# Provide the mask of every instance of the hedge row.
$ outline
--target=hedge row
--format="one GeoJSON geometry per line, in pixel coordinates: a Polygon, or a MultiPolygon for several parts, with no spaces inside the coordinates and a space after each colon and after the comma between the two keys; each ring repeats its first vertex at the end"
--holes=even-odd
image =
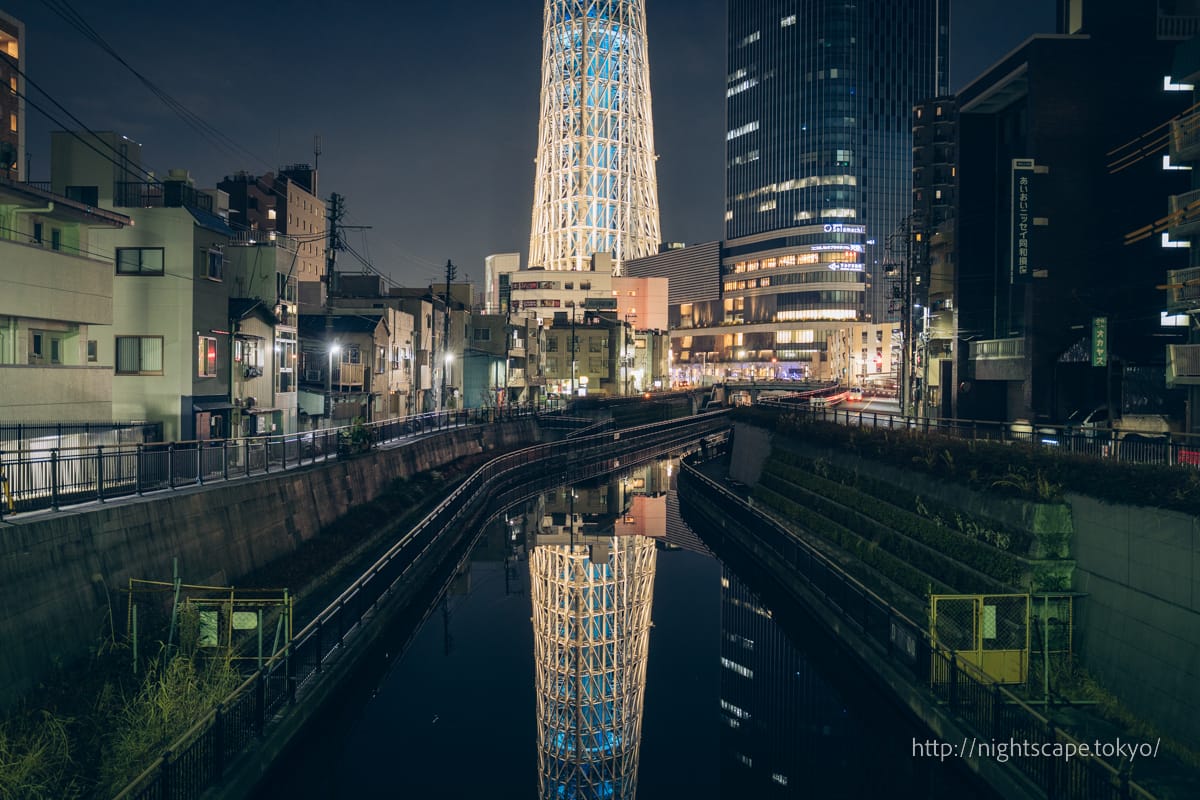
{"type": "Polygon", "coordinates": [[[755,499],[783,515],[786,519],[815,534],[853,555],[860,561],[899,586],[912,595],[923,600],[931,593],[952,593],[952,588],[925,574],[900,558],[838,524],[772,490],[760,482],[754,489],[755,499]]]}
{"type": "Polygon", "coordinates": [[[951,529],[934,521],[903,510],[888,502],[878,499],[876,492],[869,492],[818,475],[800,465],[790,467],[786,460],[803,461],[801,457],[791,454],[775,453],[765,469],[817,494],[853,509],[892,530],[913,539],[1010,586],[1017,586],[1024,572],[1024,565],[1019,558],[988,543],[951,529]]]}
{"type": "Polygon", "coordinates": [[[829,446],[849,453],[925,473],[979,490],[1039,501],[1055,500],[1067,491],[1094,497],[1108,502],[1176,510],[1195,515],[1200,514],[1200,470],[1177,466],[1128,464],[1014,443],[964,440],[933,431],[874,429],[823,422],[810,422],[799,416],[755,408],[735,408],[733,419],[802,438],[806,442],[829,446]]]}
{"type": "Polygon", "coordinates": [[[1007,587],[1000,580],[994,584],[949,556],[927,545],[899,533],[854,510],[777,476],[764,473],[759,481],[772,490],[791,498],[811,511],[837,524],[894,555],[924,573],[946,582],[960,592],[996,591],[1007,587]]]}
{"type": "MultiPolygon", "coordinates": [[[[911,509],[920,516],[976,541],[980,541],[1001,550],[1023,554],[1031,551],[1035,538],[1030,531],[1009,529],[978,523],[959,508],[926,497],[916,496],[910,491],[894,484],[859,473],[824,461],[821,475],[872,497],[878,498],[904,511],[911,509]]],[[[771,454],[785,463],[811,470],[815,459],[778,447],[771,454]]]]}

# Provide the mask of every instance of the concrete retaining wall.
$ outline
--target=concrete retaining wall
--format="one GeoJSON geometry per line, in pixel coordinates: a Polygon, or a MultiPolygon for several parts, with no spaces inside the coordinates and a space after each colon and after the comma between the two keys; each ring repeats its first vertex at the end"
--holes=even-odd
{"type": "MultiPolygon", "coordinates": [[[[1150,508],[1116,505],[1081,495],[1068,495],[1066,504],[1033,503],[990,495],[848,454],[799,444],[795,450],[897,485],[914,493],[959,508],[977,518],[1035,533],[1046,555],[1066,556],[1065,564],[1074,563],[1072,589],[1086,594],[1075,602],[1075,646],[1082,664],[1135,714],[1183,743],[1200,743],[1200,738],[1200,629],[1200,519],[1181,513],[1150,508]]],[[[759,427],[737,424],[735,430],[730,476],[749,484],[756,482],[771,448],[771,435],[759,427]]]]}
{"type": "Polygon", "coordinates": [[[1155,722],[1167,734],[1194,747],[1200,740],[1200,619],[1200,519],[1179,512],[1108,504],[1090,497],[1070,495],[1075,522],[1076,589],[1088,595],[1077,603],[1076,641],[1084,665],[1136,713],[1155,722]]]}
{"type": "Polygon", "coordinates": [[[291,552],[355,505],[375,499],[394,479],[435,468],[462,457],[537,441],[536,425],[529,419],[495,425],[459,429],[351,459],[242,480],[116,501],[84,511],[49,514],[0,528],[0,706],[7,706],[56,664],[66,664],[88,653],[108,632],[110,603],[118,636],[124,633],[125,604],[121,591],[131,578],[171,580],[173,558],[177,557],[184,582],[225,586],[291,552]]]}

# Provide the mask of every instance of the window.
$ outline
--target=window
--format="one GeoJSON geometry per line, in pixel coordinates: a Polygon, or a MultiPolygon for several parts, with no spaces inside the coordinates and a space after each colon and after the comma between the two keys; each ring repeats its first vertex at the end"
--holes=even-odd
{"type": "Polygon", "coordinates": [[[62,231],[58,228],[51,228],[51,249],[57,251],[61,249],[62,243],[62,231]]]}
{"type": "Polygon", "coordinates": [[[31,332],[30,355],[30,362],[40,361],[43,357],[43,345],[44,335],[40,332],[31,332]]]}
{"type": "Polygon", "coordinates": [[[604,357],[589,357],[589,371],[594,372],[600,372],[604,371],[606,366],[604,357]]]}
{"type": "Polygon", "coordinates": [[[163,375],[163,336],[117,336],[115,340],[116,358],[116,374],[121,375],[163,375]]]}
{"type": "Polygon", "coordinates": [[[65,190],[65,196],[76,201],[93,207],[98,205],[98,186],[67,186],[65,190]]]}
{"type": "Polygon", "coordinates": [[[475,341],[490,341],[491,330],[488,328],[475,328],[474,331],[473,337],[475,341]]]}
{"type": "Polygon", "coordinates": [[[602,348],[608,343],[604,340],[599,338],[589,338],[589,353],[598,353],[602,352],[602,348]]]}
{"type": "Polygon", "coordinates": [[[50,347],[51,353],[50,360],[52,364],[62,364],[62,340],[58,338],[50,338],[50,347]]]}
{"type": "Polygon", "coordinates": [[[276,337],[275,352],[276,391],[281,393],[296,392],[294,373],[297,357],[297,343],[293,332],[280,332],[276,337]]]}
{"type": "Polygon", "coordinates": [[[558,337],[552,336],[547,339],[547,352],[557,352],[559,349],[559,341],[558,337]]]}
{"type": "Polygon", "coordinates": [[[164,275],[164,248],[117,248],[116,253],[116,274],[121,275],[164,275]]]}
{"type": "Polygon", "coordinates": [[[87,340],[87,360],[90,364],[98,361],[98,340],[87,340]]]}
{"type": "Polygon", "coordinates": [[[201,277],[214,281],[221,281],[223,278],[223,267],[224,261],[223,254],[219,249],[215,249],[202,250],[200,255],[201,261],[201,277]]]}
{"type": "Polygon", "coordinates": [[[217,373],[217,341],[215,337],[199,336],[197,354],[197,377],[215,377],[217,373]]]}

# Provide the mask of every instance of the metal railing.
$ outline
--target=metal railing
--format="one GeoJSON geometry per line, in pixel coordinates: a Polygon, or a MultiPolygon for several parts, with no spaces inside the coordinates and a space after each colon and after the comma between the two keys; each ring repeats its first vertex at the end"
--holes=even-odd
{"type": "Polygon", "coordinates": [[[282,435],[220,440],[91,445],[84,447],[51,447],[38,449],[0,450],[0,519],[6,514],[58,508],[62,506],[221,481],[276,471],[352,454],[353,449],[385,443],[428,432],[531,416],[539,413],[532,406],[507,406],[496,409],[462,409],[428,413],[351,426],[282,435]]]}
{"type": "Polygon", "coordinates": [[[446,531],[451,531],[475,510],[490,507],[489,498],[541,478],[555,478],[585,467],[591,473],[619,468],[622,458],[645,452],[649,448],[679,448],[729,424],[725,410],[668,422],[662,422],[576,440],[539,444],[496,457],[475,471],[300,631],[287,646],[170,746],[146,770],[120,792],[114,800],[191,800],[221,779],[237,755],[325,681],[325,675],[350,650],[358,636],[396,592],[411,589],[414,581],[405,581],[446,531]]]}
{"type": "Polygon", "coordinates": [[[1024,338],[1004,338],[1006,339],[977,340],[969,342],[969,359],[985,359],[1018,358],[1024,356],[1024,338]]]}
{"type": "MultiPolygon", "coordinates": [[[[776,560],[781,561],[876,651],[884,662],[903,671],[917,687],[925,687],[926,699],[938,703],[977,733],[978,742],[1020,741],[1079,746],[1080,742],[984,673],[929,637],[928,631],[850,575],[788,527],[697,470],[693,458],[683,460],[678,486],[681,498],[730,521],[767,548],[776,560]]],[[[1050,798],[1079,798],[1083,800],[1153,800],[1153,795],[1131,781],[1128,771],[1116,769],[1098,757],[1080,756],[1068,760],[1013,753],[1009,763],[1050,798]]]]}
{"type": "Polygon", "coordinates": [[[934,433],[962,439],[1024,444],[1048,451],[1127,463],[1200,468],[1200,435],[1173,433],[1160,434],[1107,428],[1085,428],[1037,423],[905,417],[894,413],[864,411],[844,406],[822,409],[789,402],[785,399],[763,399],[758,405],[784,411],[806,422],[828,422],[859,427],[934,433]]]}

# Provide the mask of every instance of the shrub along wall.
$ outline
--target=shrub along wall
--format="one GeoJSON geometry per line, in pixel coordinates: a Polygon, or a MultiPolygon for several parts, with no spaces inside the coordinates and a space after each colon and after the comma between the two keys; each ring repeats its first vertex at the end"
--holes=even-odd
{"type": "Polygon", "coordinates": [[[963,440],[933,432],[866,428],[821,422],[807,422],[795,415],[783,415],[762,409],[740,408],[734,410],[734,420],[766,428],[776,433],[799,438],[809,445],[835,448],[840,452],[918,472],[996,496],[1005,496],[1034,501],[1061,501],[1065,492],[1073,492],[1114,503],[1170,509],[1200,516],[1200,471],[1161,465],[1141,465],[1107,461],[1014,443],[963,440]]]}

